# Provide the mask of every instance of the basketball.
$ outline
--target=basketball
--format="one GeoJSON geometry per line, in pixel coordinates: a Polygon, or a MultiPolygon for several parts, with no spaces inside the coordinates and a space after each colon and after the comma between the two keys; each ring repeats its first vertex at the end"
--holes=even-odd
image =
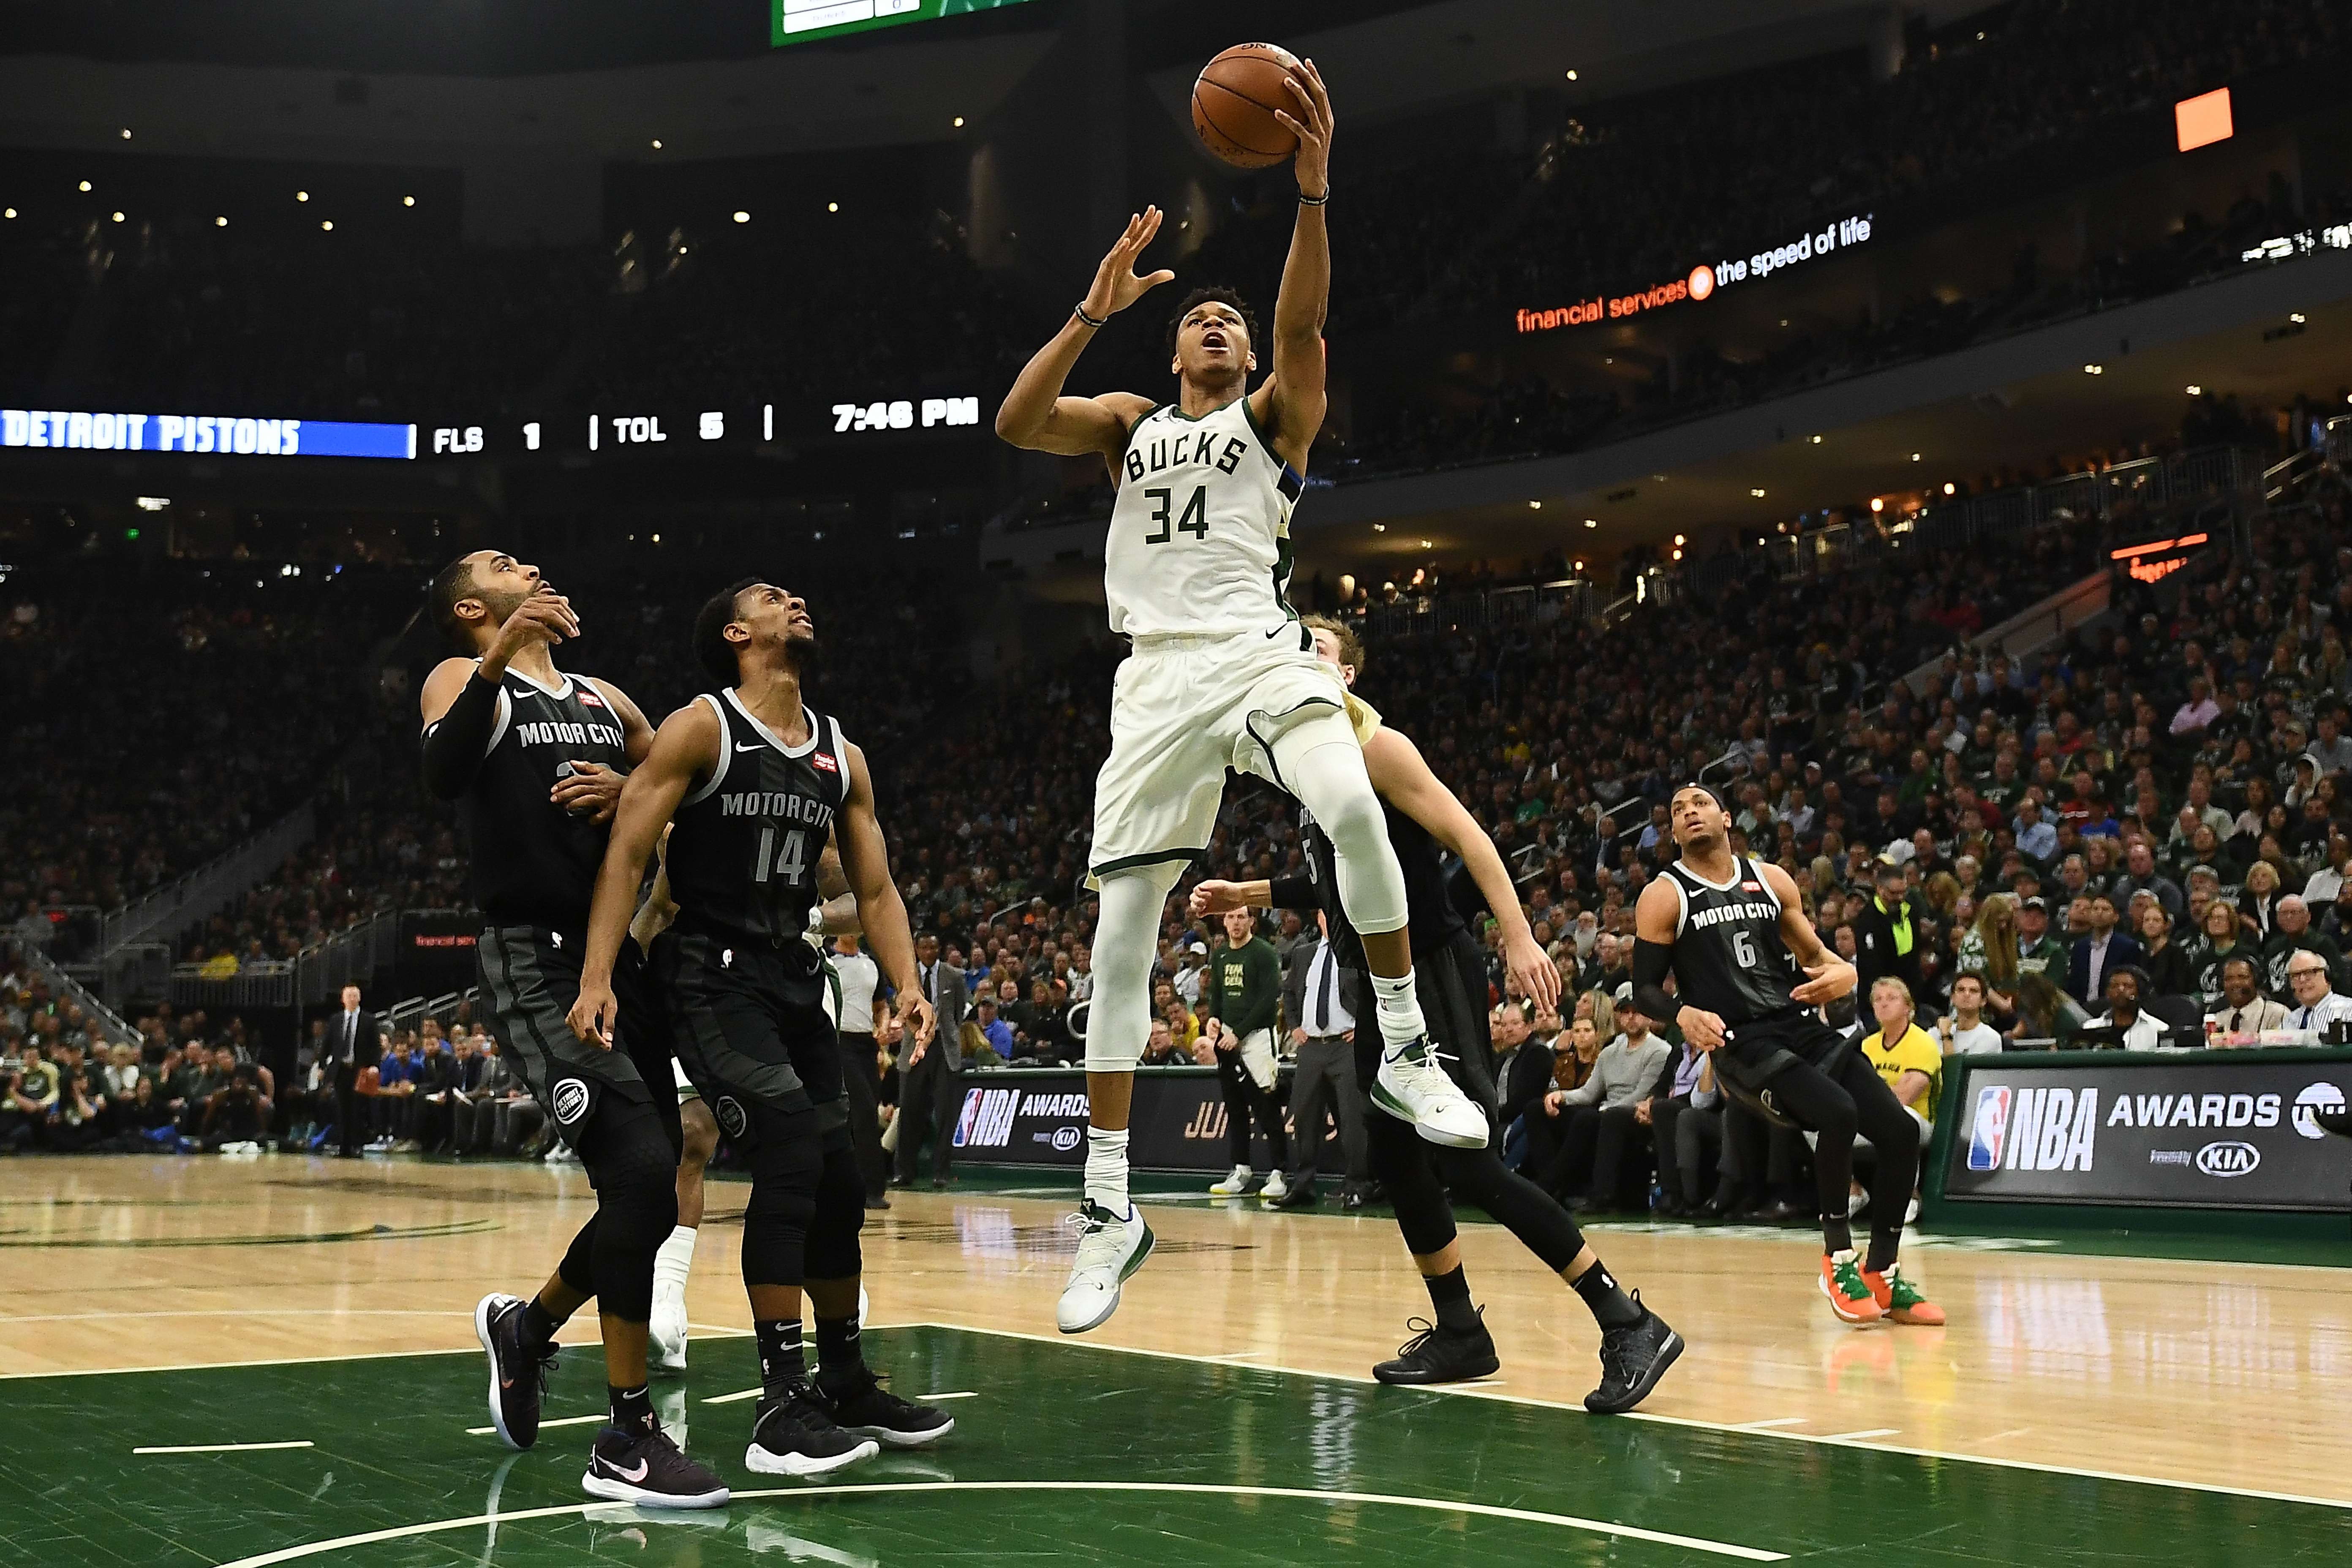
{"type": "Polygon", "coordinates": [[[1208,150],[1223,162],[1236,168],[1257,169],[1278,163],[1295,155],[1297,137],[1276,118],[1276,110],[1297,115],[1299,106],[1286,84],[1300,65],[1297,58],[1276,45],[1251,42],[1227,48],[1213,58],[1197,78],[1192,99],[1192,115],[1196,132],[1208,150]]]}

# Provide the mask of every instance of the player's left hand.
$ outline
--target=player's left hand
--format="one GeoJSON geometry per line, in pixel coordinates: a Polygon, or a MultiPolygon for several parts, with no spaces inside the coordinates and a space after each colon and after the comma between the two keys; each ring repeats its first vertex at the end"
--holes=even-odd
{"type": "Polygon", "coordinates": [[[1248,907],[1240,896],[1241,883],[1212,879],[1197,884],[1188,898],[1188,910],[1195,918],[1239,910],[1248,907]]]}
{"type": "Polygon", "coordinates": [[[613,1046],[612,1020],[617,1017],[617,1002],[609,980],[595,983],[583,975],[575,1002],[567,1016],[567,1023],[578,1038],[610,1050],[613,1046]]]}
{"type": "Polygon", "coordinates": [[[914,986],[901,987],[899,1021],[907,1035],[913,1040],[916,1053],[908,1064],[920,1059],[922,1049],[932,1038],[937,1029],[936,1012],[929,1001],[914,986]]]}
{"type": "Polygon", "coordinates": [[[1299,71],[1291,73],[1287,84],[1299,107],[1298,116],[1276,108],[1275,117],[1296,134],[1299,143],[1294,164],[1298,188],[1303,195],[1318,197],[1328,195],[1328,147],[1335,124],[1329,96],[1312,60],[1302,60],[1299,71]]]}
{"type": "Polygon", "coordinates": [[[1558,970],[1529,933],[1506,938],[1505,953],[1507,971],[1521,994],[1532,999],[1539,1008],[1556,1009],[1560,994],[1560,979],[1558,970]]]}
{"type": "Polygon", "coordinates": [[[1808,1006],[1818,1005],[1845,995],[1854,988],[1858,977],[1853,965],[1842,960],[1832,959],[1821,964],[1803,968],[1810,979],[1791,990],[1792,1000],[1808,1006]]]}
{"type": "Polygon", "coordinates": [[[604,824],[614,816],[626,776],[600,763],[580,761],[570,762],[570,774],[558,780],[551,791],[551,801],[563,810],[587,816],[592,823],[604,824]]]}

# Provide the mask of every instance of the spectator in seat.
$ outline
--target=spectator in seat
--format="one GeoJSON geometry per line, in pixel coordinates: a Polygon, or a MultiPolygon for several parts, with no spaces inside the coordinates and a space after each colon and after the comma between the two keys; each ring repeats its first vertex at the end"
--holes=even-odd
{"type": "Polygon", "coordinates": [[[2328,965],[2316,952],[2297,949],[2287,961],[2286,977],[2296,1005],[2286,1014],[2285,1028],[2319,1035],[2321,1043],[2328,1043],[2328,1035],[2338,1026],[2352,1023],[2352,998],[2334,992],[2328,965]]]}
{"type": "Polygon", "coordinates": [[[1627,1001],[1618,1004],[1615,1018],[1624,1032],[1601,1051],[1584,1084],[1562,1094],[1561,1106],[1571,1116],[1558,1161],[1544,1185],[1578,1212],[1606,1212],[1620,1205],[1626,1154],[1638,1143],[1642,1128],[1634,1106],[1648,1096],[1672,1048],[1650,1030],[1649,1020],[1627,1001]],[[1581,1193],[1570,1195],[1570,1187],[1581,1187],[1581,1193]]]}
{"type": "Polygon", "coordinates": [[[513,1073],[487,1036],[468,1037],[463,1043],[473,1065],[470,1083],[453,1090],[449,1112],[451,1153],[460,1157],[486,1152],[491,1147],[495,1131],[495,1103],[513,1089],[513,1073]]]}
{"type": "Polygon", "coordinates": [[[1983,1013],[1988,993],[1980,974],[1962,973],[1954,979],[1950,995],[1951,1013],[1937,1020],[1937,1031],[1944,1054],[1988,1054],[2000,1052],[2006,1045],[2000,1033],[1984,1020],[1983,1013]]]}
{"type": "Polygon", "coordinates": [[[1570,1119],[1567,1118],[1565,1094],[1588,1080],[1601,1048],[1592,1013],[1584,1004],[1592,994],[1580,999],[1578,1015],[1555,1037],[1548,1060],[1530,1051],[1521,1051],[1502,1109],[1515,1121],[1524,1116],[1525,1148],[1522,1167],[1532,1178],[1543,1182],[1559,1159],[1570,1119]]]}
{"type": "Polygon", "coordinates": [[[2118,966],[2141,964],[2145,953],[2137,939],[2119,931],[2116,907],[2111,897],[2099,893],[2087,900],[2088,930],[2074,942],[2068,972],[2067,992],[2086,1007],[2105,993],[2105,976],[2118,966]]]}
{"type": "Polygon", "coordinates": [[[2157,1016],[2142,1012],[2139,1005],[2147,985],[2145,972],[2131,964],[2116,964],[2105,978],[2105,1011],[2089,1020],[2087,1027],[2116,1027],[2123,1031],[2124,1049],[2137,1051],[2176,1044],[2168,1026],[2157,1016]]]}
{"type": "Polygon", "coordinates": [[[2295,952],[2306,952],[2317,954],[2326,967],[2332,990],[2344,973],[2344,953],[2333,940],[2313,930],[2309,907],[2298,894],[2280,898],[2275,910],[2276,932],[2262,949],[2268,989],[2275,995],[2290,994],[2289,966],[2295,952]]]}
{"type": "Polygon", "coordinates": [[[1142,1062],[1144,1066],[1182,1066],[1192,1064],[1192,1056],[1176,1043],[1164,1019],[1154,1019],[1151,1024],[1150,1036],[1142,1062]]]}
{"type": "Polygon", "coordinates": [[[2276,867],[2268,860],[2257,858],[2247,867],[2239,904],[2241,920],[2251,927],[2252,939],[2256,946],[2266,945],[2278,931],[2277,910],[2283,882],[2276,867]]]}
{"type": "Polygon", "coordinates": [[[978,1052],[968,1050],[968,1054],[991,1053],[996,1059],[991,1062],[985,1054],[980,1055],[981,1066],[1002,1066],[1010,1061],[1013,1047],[1013,1034],[1010,1025],[999,1016],[996,997],[983,994],[975,1002],[973,1021],[979,1044],[978,1052]]]}
{"type": "Polygon", "coordinates": [[[273,1108],[262,1091],[258,1071],[252,1063],[236,1063],[231,1068],[228,1081],[207,1099],[200,1131],[200,1142],[206,1152],[216,1152],[242,1146],[257,1145],[268,1126],[273,1108]]]}
{"type": "Polygon", "coordinates": [[[1706,1055],[1686,1042],[1671,1052],[1648,1096],[1635,1106],[1635,1120],[1651,1130],[1663,1195],[1657,1213],[1669,1218],[1690,1214],[1704,1199],[1703,1173],[1719,1156],[1719,1125],[1713,1139],[1696,1131],[1685,1137],[1679,1126],[1685,1116],[1710,1114],[1693,1110],[1692,1104],[1706,1055]]]}
{"type": "Polygon", "coordinates": [[[2242,948],[2221,960],[2218,965],[2219,1005],[2205,1014],[2206,1033],[2215,1044],[2223,1047],[2256,1044],[2255,1037],[2265,1031],[2285,1028],[2288,1010],[2284,1005],[2263,995],[2260,988],[2259,961],[2242,948]]]}
{"type": "Polygon", "coordinates": [[[2151,897],[2139,903],[2135,927],[2143,951],[2142,966],[2148,973],[2151,996],[2194,995],[2198,977],[2187,948],[2172,939],[2172,918],[2164,906],[2151,897]]]}

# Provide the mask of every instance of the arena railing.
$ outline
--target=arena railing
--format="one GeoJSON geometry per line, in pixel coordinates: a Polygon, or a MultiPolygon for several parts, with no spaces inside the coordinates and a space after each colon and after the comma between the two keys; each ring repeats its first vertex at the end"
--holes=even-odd
{"type": "Polygon", "coordinates": [[[229,1008],[281,1008],[294,1005],[296,964],[291,961],[247,961],[233,973],[219,975],[209,974],[205,964],[186,963],[174,966],[170,976],[170,1000],[178,1008],[202,1007],[208,1010],[229,1008]]]}
{"type": "Polygon", "coordinates": [[[316,836],[314,807],[307,802],[282,819],[170,884],[105,916],[101,928],[100,952],[108,955],[130,942],[158,935],[170,936],[209,916],[268,876],[291,853],[316,836]]]}
{"type": "Polygon", "coordinates": [[[332,1000],[345,983],[371,984],[378,972],[391,969],[397,952],[399,917],[397,910],[382,910],[303,951],[297,959],[294,1000],[301,1006],[321,1005],[332,1000]]]}
{"type": "Polygon", "coordinates": [[[109,1043],[136,1043],[140,1037],[132,1026],[72,973],[31,942],[16,942],[15,948],[21,960],[47,980],[55,995],[70,998],[91,1018],[101,1024],[109,1034],[109,1043]]]}
{"type": "Polygon", "coordinates": [[[1362,611],[1362,629],[1366,635],[1381,640],[1444,633],[1503,629],[1559,620],[1590,618],[1598,601],[1598,585],[1585,579],[1571,577],[1545,583],[1423,594],[1407,592],[1392,602],[1374,602],[1362,611]]]}

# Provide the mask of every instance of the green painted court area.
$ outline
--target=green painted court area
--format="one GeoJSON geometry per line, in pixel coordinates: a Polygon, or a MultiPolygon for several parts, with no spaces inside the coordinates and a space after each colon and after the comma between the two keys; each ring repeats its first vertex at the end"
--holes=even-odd
{"type": "MultiPolygon", "coordinates": [[[[1127,1564],[1425,1563],[1472,1561],[1622,1566],[1753,1562],[1937,1564],[2314,1564],[2352,1563],[2352,1510],[1715,1430],[944,1329],[873,1331],[867,1353],[908,1394],[953,1394],[959,1429],[934,1451],[875,1460],[817,1485],[752,1476],[740,1463],[752,1417],[753,1354],[748,1339],[698,1340],[692,1382],[667,1391],[665,1415],[688,1422],[688,1443],[740,1488],[733,1505],[705,1516],[656,1516],[585,1500],[577,1488],[591,1426],[554,1426],[530,1454],[511,1455],[486,1435],[480,1358],[454,1354],[10,1380],[0,1450],[12,1500],[0,1561],[45,1568],[256,1568],[280,1562],[399,1568],[621,1563],[694,1568],[755,1563],[889,1565],[1062,1562],[1127,1564]],[[134,1453],[134,1449],[228,1444],[308,1444],[231,1452],[134,1453]]],[[[572,1350],[550,1393],[550,1420],[593,1413],[603,1394],[594,1351],[572,1350]]]]}

